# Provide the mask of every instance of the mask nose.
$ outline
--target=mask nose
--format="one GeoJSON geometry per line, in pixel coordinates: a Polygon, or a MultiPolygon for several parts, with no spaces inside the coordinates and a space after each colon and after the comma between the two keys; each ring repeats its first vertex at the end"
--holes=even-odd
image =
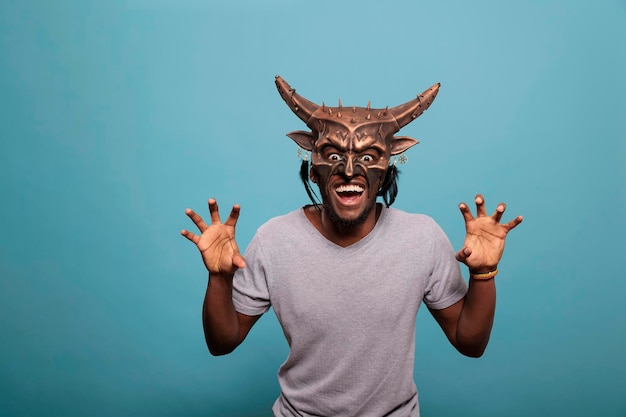
{"type": "Polygon", "coordinates": [[[348,178],[352,178],[354,175],[354,165],[353,158],[348,156],[345,161],[344,176],[348,178]]]}

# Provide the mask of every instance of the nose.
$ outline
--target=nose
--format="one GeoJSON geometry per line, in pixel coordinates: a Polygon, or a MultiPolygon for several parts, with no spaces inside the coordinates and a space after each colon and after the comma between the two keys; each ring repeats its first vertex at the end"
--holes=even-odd
{"type": "Polygon", "coordinates": [[[352,178],[354,175],[354,167],[353,158],[349,156],[346,159],[345,165],[344,174],[347,178],[352,178]]]}

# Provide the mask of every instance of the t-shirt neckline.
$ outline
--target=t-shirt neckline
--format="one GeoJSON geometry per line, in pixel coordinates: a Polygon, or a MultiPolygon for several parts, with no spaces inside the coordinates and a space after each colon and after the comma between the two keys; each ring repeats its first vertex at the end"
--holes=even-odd
{"type": "Polygon", "coordinates": [[[360,249],[365,246],[371,241],[372,241],[379,232],[387,216],[388,209],[385,205],[381,204],[381,212],[372,230],[368,234],[358,241],[346,247],[341,246],[328,239],[315,227],[307,217],[305,211],[308,206],[304,206],[299,210],[299,219],[307,230],[308,233],[315,235],[317,239],[321,240],[328,248],[344,252],[352,252],[360,249]]]}

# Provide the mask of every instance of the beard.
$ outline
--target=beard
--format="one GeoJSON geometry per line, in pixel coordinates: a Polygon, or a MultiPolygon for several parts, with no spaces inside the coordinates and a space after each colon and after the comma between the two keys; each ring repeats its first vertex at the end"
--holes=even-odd
{"type": "Polygon", "coordinates": [[[374,205],[368,206],[356,219],[348,220],[341,218],[330,205],[324,205],[324,207],[327,211],[331,220],[336,224],[343,227],[348,228],[360,225],[366,220],[374,205]]]}
{"type": "Polygon", "coordinates": [[[376,201],[374,201],[370,204],[364,208],[364,209],[358,217],[354,219],[347,219],[340,217],[331,204],[324,202],[326,200],[323,199],[322,207],[328,214],[331,221],[339,226],[343,227],[348,228],[360,225],[364,223],[371,211],[376,205],[376,201]]]}

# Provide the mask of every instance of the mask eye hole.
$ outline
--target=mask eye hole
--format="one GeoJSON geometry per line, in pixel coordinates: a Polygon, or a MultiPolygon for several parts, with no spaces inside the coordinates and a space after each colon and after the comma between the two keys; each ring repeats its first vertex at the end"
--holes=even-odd
{"type": "Polygon", "coordinates": [[[365,153],[364,153],[359,156],[359,160],[366,165],[370,165],[374,164],[378,162],[380,158],[380,154],[378,152],[374,151],[369,151],[365,153]]]}
{"type": "Polygon", "coordinates": [[[327,147],[327,148],[323,150],[322,155],[324,159],[330,162],[338,162],[344,159],[343,154],[337,149],[333,147],[327,147]]]}

